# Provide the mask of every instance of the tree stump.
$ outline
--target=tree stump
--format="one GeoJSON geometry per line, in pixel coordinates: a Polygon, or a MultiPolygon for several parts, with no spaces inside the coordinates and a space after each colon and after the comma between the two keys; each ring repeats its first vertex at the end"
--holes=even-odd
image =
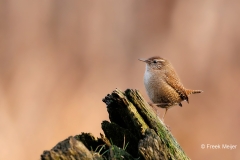
{"type": "Polygon", "coordinates": [[[43,160],[86,160],[119,160],[123,159],[132,160],[136,159],[147,160],[187,160],[189,159],[163,122],[159,118],[153,110],[137,90],[127,89],[124,93],[116,88],[112,93],[107,95],[102,101],[106,103],[110,121],[102,121],[102,128],[105,136],[101,134],[101,138],[96,138],[89,133],[83,133],[67,139],[59,143],[49,151],[44,151],[40,158],[43,160]]]}

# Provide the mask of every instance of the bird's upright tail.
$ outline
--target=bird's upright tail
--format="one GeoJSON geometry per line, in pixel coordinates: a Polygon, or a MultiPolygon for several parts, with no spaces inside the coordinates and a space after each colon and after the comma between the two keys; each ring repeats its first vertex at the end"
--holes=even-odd
{"type": "Polygon", "coordinates": [[[187,95],[195,94],[202,93],[204,91],[198,90],[193,90],[187,89],[186,91],[187,95]]]}

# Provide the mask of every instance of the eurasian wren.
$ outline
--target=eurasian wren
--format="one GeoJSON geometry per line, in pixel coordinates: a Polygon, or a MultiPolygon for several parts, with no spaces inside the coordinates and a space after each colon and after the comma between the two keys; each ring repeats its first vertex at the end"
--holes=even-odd
{"type": "Polygon", "coordinates": [[[157,106],[166,109],[162,119],[164,120],[164,118],[166,114],[168,109],[173,106],[178,105],[182,107],[182,103],[181,102],[185,100],[189,103],[189,95],[204,92],[200,90],[193,90],[184,88],[178,76],[170,62],[158,56],[157,56],[144,60],[140,59],[138,60],[142,61],[146,63],[146,69],[144,75],[144,83],[147,93],[147,94],[152,102],[157,106]]]}

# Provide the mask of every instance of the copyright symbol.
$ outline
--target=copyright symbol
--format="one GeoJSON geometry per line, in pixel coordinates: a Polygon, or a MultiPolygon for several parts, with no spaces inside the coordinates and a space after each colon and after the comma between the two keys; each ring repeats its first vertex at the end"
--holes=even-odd
{"type": "Polygon", "coordinates": [[[201,148],[204,149],[205,147],[205,145],[203,144],[201,144],[201,148]]]}

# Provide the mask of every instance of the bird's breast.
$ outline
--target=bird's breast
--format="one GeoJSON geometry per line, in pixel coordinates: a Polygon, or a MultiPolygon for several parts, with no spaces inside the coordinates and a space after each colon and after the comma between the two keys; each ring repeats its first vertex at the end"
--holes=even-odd
{"type": "Polygon", "coordinates": [[[155,100],[158,96],[158,98],[161,97],[161,92],[162,94],[161,90],[163,89],[164,84],[163,84],[164,82],[162,78],[152,74],[151,72],[146,71],[144,75],[144,83],[146,91],[149,97],[153,102],[157,100],[155,100]]]}

